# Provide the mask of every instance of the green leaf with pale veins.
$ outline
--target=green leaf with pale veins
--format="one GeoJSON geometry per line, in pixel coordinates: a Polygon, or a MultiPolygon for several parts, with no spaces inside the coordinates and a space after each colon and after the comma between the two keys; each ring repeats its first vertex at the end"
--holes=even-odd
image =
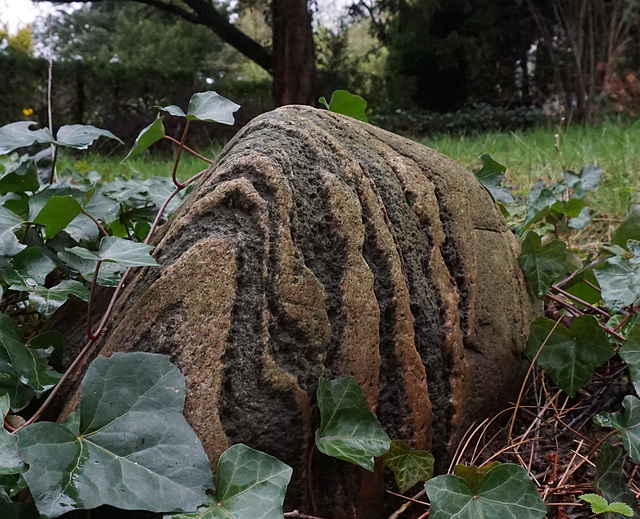
{"type": "Polygon", "coordinates": [[[208,459],[200,442],[182,415],[185,396],[185,380],[177,368],[171,364],[166,356],[146,353],[115,353],[109,358],[98,357],[91,365],[82,383],[78,435],[60,423],[34,423],[20,432],[18,447],[29,469],[24,475],[39,512],[49,517],[55,517],[75,509],[90,509],[105,504],[128,510],[147,510],[155,512],[193,512],[206,501],[205,490],[213,485],[208,459]]]}
{"type": "Polygon", "coordinates": [[[391,442],[389,451],[384,460],[385,465],[393,471],[396,483],[401,493],[403,494],[417,483],[426,481],[433,476],[434,464],[434,457],[429,451],[423,450],[416,450],[412,451],[407,443],[397,440],[391,442]]]}
{"type": "Polygon", "coordinates": [[[627,333],[625,341],[619,351],[620,358],[628,364],[631,379],[637,394],[640,395],[640,324],[635,324],[627,333]]]}
{"type": "Polygon", "coordinates": [[[602,267],[594,271],[595,276],[602,291],[602,298],[612,314],[629,305],[634,304],[640,297],[640,267],[631,263],[629,260],[621,256],[616,256],[608,259],[602,267]]]}
{"type": "Polygon", "coordinates": [[[40,285],[44,285],[46,276],[55,269],[56,264],[37,247],[29,247],[13,257],[10,265],[4,268],[0,269],[0,275],[8,285],[21,285],[26,287],[40,285]]]}
{"type": "Polygon", "coordinates": [[[538,298],[543,298],[555,281],[561,276],[567,273],[570,269],[566,256],[566,244],[560,240],[553,240],[542,246],[540,236],[531,230],[525,237],[521,246],[521,253],[518,260],[532,291],[538,298]]]}
{"type": "Polygon", "coordinates": [[[345,90],[335,90],[328,104],[324,98],[320,98],[319,102],[324,104],[329,111],[345,115],[364,122],[368,122],[366,115],[367,102],[361,96],[353,94],[345,90]]]}
{"type": "Polygon", "coordinates": [[[26,222],[16,214],[2,206],[0,206],[0,257],[7,256],[14,256],[26,248],[26,245],[21,244],[15,234],[15,230],[20,226],[26,222]]]}
{"type": "Polygon", "coordinates": [[[151,266],[157,266],[157,262],[151,257],[149,253],[153,248],[152,246],[122,238],[111,236],[103,238],[100,243],[99,250],[94,252],[82,247],[75,247],[66,249],[67,251],[76,255],[83,259],[97,261],[97,260],[114,262],[124,267],[151,266]]]}
{"type": "Polygon", "coordinates": [[[618,413],[600,413],[594,418],[599,425],[616,428],[621,435],[623,444],[627,452],[635,462],[640,462],[640,399],[631,395],[627,395],[624,399],[622,404],[625,410],[624,414],[618,413]]]}
{"type": "MultiPolygon", "coordinates": [[[[26,468],[18,451],[17,446],[17,435],[9,432],[2,426],[0,429],[0,475],[16,474],[24,471],[26,468]]],[[[0,420],[4,420],[10,409],[10,397],[7,393],[0,397],[0,420]]]]}
{"type": "Polygon", "coordinates": [[[39,224],[45,226],[45,234],[47,238],[51,238],[63,229],[82,212],[82,207],[78,201],[72,196],[52,196],[46,203],[33,220],[33,223],[39,224]]]}
{"type": "MultiPolygon", "coordinates": [[[[89,282],[92,282],[94,276],[97,259],[85,259],[75,254],[63,251],[58,253],[58,257],[67,265],[78,273],[84,279],[89,282]]],[[[118,285],[125,268],[113,262],[103,262],[99,270],[97,284],[101,286],[114,287],[118,285]]]]}
{"type": "MultiPolygon", "coordinates": [[[[50,352],[41,348],[30,348],[25,344],[22,332],[15,321],[7,315],[0,313],[0,373],[5,379],[11,378],[32,389],[37,395],[41,395],[56,384],[60,378],[60,374],[50,369],[47,362],[47,358],[50,352]]],[[[20,407],[16,402],[16,397],[10,393],[12,398],[11,406],[14,410],[20,407]]]]}
{"type": "Polygon", "coordinates": [[[432,479],[424,485],[431,503],[430,519],[505,519],[542,519],[547,512],[534,484],[530,481],[526,469],[516,464],[502,464],[489,469],[474,490],[464,479],[454,475],[443,475],[432,479]]]}
{"type": "Polygon", "coordinates": [[[31,159],[27,159],[21,163],[17,168],[11,170],[0,177],[0,194],[12,193],[23,193],[27,191],[33,192],[37,191],[39,187],[39,183],[37,171],[37,167],[35,161],[31,159]]]}
{"type": "Polygon", "coordinates": [[[89,125],[74,124],[63,126],[57,132],[55,144],[78,149],[87,149],[94,141],[100,137],[104,137],[116,140],[121,143],[123,142],[110,131],[102,129],[89,125]]]}
{"type": "Polygon", "coordinates": [[[76,280],[65,280],[50,288],[39,285],[33,286],[11,285],[12,290],[27,292],[29,293],[29,300],[35,310],[39,312],[43,317],[48,318],[52,316],[68,299],[72,294],[85,302],[89,301],[89,291],[85,285],[76,280]]]}
{"type": "Polygon", "coordinates": [[[209,496],[209,503],[192,514],[177,514],[165,516],[165,519],[283,519],[283,503],[287,486],[291,477],[292,469],[275,458],[238,443],[226,450],[219,459],[216,477],[216,494],[209,496]]]}
{"type": "Polygon", "coordinates": [[[617,228],[612,237],[611,244],[626,248],[628,240],[640,240],[640,204],[632,204],[622,224],[617,228]]]}
{"type": "Polygon", "coordinates": [[[595,317],[588,315],[577,317],[573,322],[571,330],[546,318],[539,318],[532,323],[526,350],[527,355],[532,358],[540,351],[536,361],[537,365],[546,371],[554,382],[569,395],[573,397],[577,394],[578,390],[587,383],[596,369],[614,355],[614,349],[603,330],[599,326],[595,317]]]}
{"type": "Polygon", "coordinates": [[[208,122],[216,122],[228,125],[234,124],[234,114],[241,106],[227,99],[213,91],[198,93],[194,94],[190,100],[186,117],[190,120],[196,120],[208,122]]]}
{"type": "Polygon", "coordinates": [[[320,411],[320,428],[316,431],[315,438],[316,445],[322,453],[360,466],[370,471],[374,471],[374,457],[383,455],[388,452],[390,445],[390,439],[379,422],[369,409],[361,389],[351,376],[330,381],[320,380],[317,391],[318,406],[320,411]]]}
{"type": "Polygon", "coordinates": [[[502,464],[499,462],[492,462],[492,463],[479,467],[472,465],[467,465],[459,464],[454,467],[454,474],[464,480],[472,490],[475,490],[488,471],[494,467],[502,464]]]}
{"type": "Polygon", "coordinates": [[[0,127],[0,155],[4,155],[16,149],[29,146],[35,143],[51,142],[54,139],[48,129],[30,130],[29,128],[37,123],[30,121],[19,121],[0,127]]]}
{"type": "MultiPolygon", "coordinates": [[[[638,516],[640,514],[635,496],[627,484],[623,468],[625,457],[623,449],[619,447],[614,447],[606,442],[602,447],[600,452],[595,459],[596,471],[595,486],[606,499],[610,502],[620,502],[625,503],[631,507],[638,516]]],[[[619,519],[609,515],[607,519],[619,519]]]]}
{"type": "Polygon", "coordinates": [[[139,134],[132,148],[127,155],[121,162],[121,164],[130,158],[138,154],[152,145],[165,137],[165,128],[163,122],[163,117],[158,117],[155,121],[143,129],[139,134]]]}
{"type": "Polygon", "coordinates": [[[506,167],[498,163],[489,154],[485,153],[480,156],[483,165],[481,170],[471,170],[478,180],[489,192],[494,200],[507,204],[513,204],[515,200],[506,187],[500,186],[505,177],[506,167]]]}

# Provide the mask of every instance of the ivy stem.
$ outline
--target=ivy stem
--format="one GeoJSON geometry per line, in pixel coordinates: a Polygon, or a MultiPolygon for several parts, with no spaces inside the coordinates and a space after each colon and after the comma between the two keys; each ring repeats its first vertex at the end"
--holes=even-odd
{"type": "Polygon", "coordinates": [[[640,308],[640,302],[638,302],[624,318],[614,329],[614,331],[616,331],[629,321],[630,318],[637,313],[640,308]]]}
{"type": "Polygon", "coordinates": [[[175,185],[179,188],[184,188],[186,184],[183,184],[177,180],[176,175],[181,155],[183,149],[185,145],[186,138],[190,124],[190,120],[187,119],[187,121],[185,125],[180,143],[179,143],[177,155],[174,164],[172,174],[172,179],[175,185]]]}
{"type": "Polygon", "coordinates": [[[55,179],[56,165],[57,158],[58,152],[58,146],[54,145],[50,145],[52,146],[52,162],[50,175],[49,180],[49,185],[53,184],[55,179]]]}
{"type": "Polygon", "coordinates": [[[101,233],[105,236],[109,236],[109,234],[102,226],[95,217],[94,217],[83,209],[82,208],[82,213],[86,216],[90,218],[96,225],[101,233]]]}
{"type": "Polygon", "coordinates": [[[97,261],[92,280],[89,297],[87,314],[86,331],[87,336],[92,340],[96,340],[99,336],[100,330],[95,334],[92,333],[92,315],[94,294],[96,288],[99,271],[102,261],[97,261]]]}
{"type": "MultiPolygon", "coordinates": [[[[204,161],[212,165],[214,161],[209,159],[198,153],[196,151],[189,147],[185,145],[182,145],[183,149],[204,161]]],[[[180,144],[180,141],[170,136],[166,135],[163,137],[177,144],[180,144]]]]}

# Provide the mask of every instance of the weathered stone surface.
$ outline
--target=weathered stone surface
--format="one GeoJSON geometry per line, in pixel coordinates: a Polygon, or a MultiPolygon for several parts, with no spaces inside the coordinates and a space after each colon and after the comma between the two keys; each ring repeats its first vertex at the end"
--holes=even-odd
{"type": "Polygon", "coordinates": [[[313,402],[318,379],[353,375],[364,390],[368,402],[393,439],[405,439],[417,448],[430,447],[443,460],[469,424],[505,403],[513,389],[533,307],[516,261],[518,247],[489,195],[469,173],[448,158],[414,142],[342,116],[305,107],[288,106],[256,118],[230,142],[194,192],[164,228],[154,255],[162,267],[140,270],[124,294],[100,353],[135,350],[167,353],[187,378],[186,416],[204,443],[214,468],[220,454],[232,443],[242,442],[276,456],[295,468],[288,505],[310,513],[314,501],[321,516],[373,518],[381,514],[381,471],[371,474],[312,452],[317,417],[313,402]]]}

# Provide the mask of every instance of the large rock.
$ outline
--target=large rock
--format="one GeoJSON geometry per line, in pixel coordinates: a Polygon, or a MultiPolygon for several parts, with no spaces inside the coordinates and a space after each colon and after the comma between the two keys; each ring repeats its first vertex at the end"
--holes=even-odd
{"type": "Polygon", "coordinates": [[[309,512],[316,501],[319,516],[374,518],[382,513],[381,469],[372,474],[313,452],[313,432],[319,424],[314,404],[317,379],[353,375],[364,391],[369,404],[393,439],[404,439],[417,448],[431,448],[441,461],[446,459],[468,425],[505,403],[515,384],[533,306],[517,263],[517,244],[488,193],[470,173],[446,157],[419,144],[340,115],[294,105],[257,117],[230,142],[195,190],[162,231],[154,256],[162,267],[141,270],[126,289],[99,354],[133,350],[167,353],[187,378],[186,416],[202,440],[214,467],[221,452],[240,441],[273,455],[295,468],[287,505],[309,512]]]}

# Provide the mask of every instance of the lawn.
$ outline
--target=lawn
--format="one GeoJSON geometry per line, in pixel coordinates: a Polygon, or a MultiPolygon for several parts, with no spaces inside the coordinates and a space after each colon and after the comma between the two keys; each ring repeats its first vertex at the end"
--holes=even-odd
{"type": "MultiPolygon", "coordinates": [[[[582,164],[593,164],[603,169],[604,173],[601,184],[590,200],[593,207],[608,217],[618,217],[623,215],[640,190],[640,121],[628,124],[611,121],[602,124],[589,126],[575,125],[562,129],[559,135],[560,153],[556,149],[556,130],[541,128],[518,132],[504,133],[497,132],[474,136],[458,136],[442,135],[418,140],[424,144],[456,160],[469,170],[479,166],[478,156],[485,152],[507,167],[507,186],[516,193],[526,193],[531,185],[539,179],[556,179],[564,169],[578,170],[582,164]]],[[[109,155],[85,154],[79,158],[64,154],[60,159],[60,168],[73,166],[82,171],[97,170],[106,181],[118,175],[147,177],[171,175],[172,161],[167,157],[156,156],[147,152],[139,155],[120,166],[119,162],[126,153],[125,147],[119,147],[109,155]]],[[[186,179],[207,166],[205,162],[185,152],[178,173],[179,178],[186,179]]],[[[214,158],[220,150],[220,145],[197,150],[206,157],[214,158]]]]}
{"type": "Polygon", "coordinates": [[[507,167],[507,185],[515,192],[526,193],[531,185],[539,179],[556,179],[564,169],[578,170],[582,164],[592,164],[601,168],[604,172],[600,186],[591,197],[591,203],[594,208],[610,216],[623,215],[640,190],[640,120],[629,125],[614,121],[592,126],[573,125],[559,132],[560,152],[556,150],[556,130],[541,128],[512,133],[490,133],[478,136],[467,136],[463,137],[443,135],[419,140],[424,144],[456,160],[468,169],[480,166],[479,155],[486,152],[499,162],[507,167]]]}

